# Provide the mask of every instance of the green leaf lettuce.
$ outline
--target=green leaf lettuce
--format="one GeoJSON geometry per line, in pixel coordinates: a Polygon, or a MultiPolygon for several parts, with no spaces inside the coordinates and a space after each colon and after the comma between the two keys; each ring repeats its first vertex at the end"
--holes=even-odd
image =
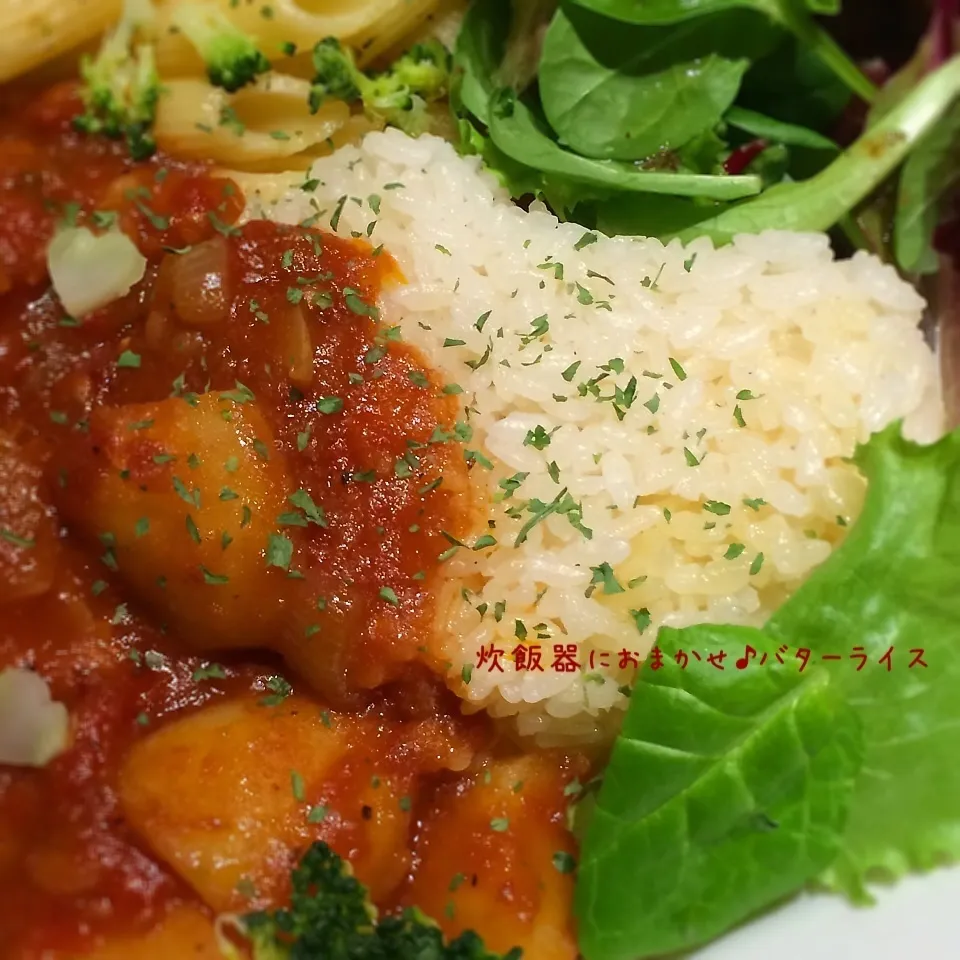
{"type": "Polygon", "coordinates": [[[706,942],[770,902],[789,894],[826,867],[837,855],[861,758],[861,733],[858,719],[833,688],[831,672],[823,669],[800,674],[793,665],[721,671],[694,661],[684,670],[673,659],[681,647],[707,653],[751,646],[772,656],[776,648],[755,628],[700,626],[679,631],[662,630],[658,642],[665,658],[661,670],[643,669],[589,822],[581,856],[575,907],[579,921],[580,947],[586,960],[629,960],[657,956],[706,942]]]}
{"type": "Polygon", "coordinates": [[[843,545],[774,616],[765,629],[776,639],[805,645],[818,653],[849,653],[853,645],[863,645],[871,663],[859,673],[850,662],[831,666],[831,675],[862,719],[866,737],[866,756],[840,858],[824,877],[834,887],[864,900],[863,880],[874,870],[893,877],[960,856],[960,523],[960,430],[929,446],[919,446],[902,439],[894,425],[860,449],[857,458],[870,483],[864,511],[843,545]],[[892,646],[894,650],[890,672],[876,662],[892,646]],[[927,667],[908,667],[920,649],[927,667]]]}
{"type": "Polygon", "coordinates": [[[832,887],[866,900],[864,881],[878,871],[892,877],[960,856],[960,455],[960,430],[929,447],[912,444],[892,425],[858,450],[856,460],[870,482],[863,512],[847,539],[760,631],[742,627],[700,627],[661,631],[662,669],[643,668],[585,832],[576,902],[582,951],[587,960],[633,960],[701,944],[818,876],[832,887]],[[684,671],[673,661],[677,650],[743,649],[747,644],[768,655],[768,665],[721,671],[692,660],[684,671]],[[811,666],[801,673],[793,657],[778,666],[774,654],[784,645],[811,650],[811,666]],[[849,654],[861,646],[869,661],[860,671],[849,654]],[[893,647],[891,670],[877,662],[893,647]],[[844,660],[822,664],[822,654],[841,654],[844,660]],[[908,666],[922,649],[925,666],[908,666]]]}

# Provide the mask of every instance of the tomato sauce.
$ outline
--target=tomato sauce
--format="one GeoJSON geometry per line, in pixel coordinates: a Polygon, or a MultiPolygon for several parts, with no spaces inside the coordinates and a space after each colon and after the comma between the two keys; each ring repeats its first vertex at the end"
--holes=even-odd
{"type": "Polygon", "coordinates": [[[117,798],[117,772],[130,746],[163,721],[233,693],[276,690],[281,674],[297,684],[290,660],[332,699],[363,708],[377,685],[403,679],[419,696],[396,709],[442,713],[450,709],[424,655],[432,583],[440,560],[467,523],[466,468],[456,402],[373,307],[382,283],[402,281],[389,255],[321,231],[322,223],[285,227],[258,221],[237,227],[244,201],[236,185],[200,167],[161,157],[134,167],[119,144],[84,138],[70,128],[77,101],[70,85],[52,89],[0,118],[0,539],[0,665],[36,668],[71,712],[71,746],[42,770],[0,768],[0,956],[41,957],[45,950],[81,948],[105,933],[148,926],[173,905],[196,899],[171,871],[150,855],[125,823],[117,798]],[[175,477],[189,486],[191,466],[167,458],[161,427],[145,427],[147,410],[158,424],[210,392],[230,395],[221,406],[242,419],[253,407],[271,440],[262,442],[285,501],[299,490],[325,511],[325,525],[301,502],[287,526],[268,517],[273,539],[261,549],[255,591],[280,619],[257,620],[241,643],[222,611],[251,597],[206,566],[182,513],[167,546],[155,548],[144,530],[141,564],[130,531],[100,529],[89,514],[144,496],[167,498],[175,477]],[[45,259],[46,242],[63,223],[126,231],[149,261],[145,276],[125,297],[79,319],[68,316],[49,288],[45,259]],[[189,281],[190,247],[206,256],[195,287],[189,281]],[[231,653],[210,653],[245,645],[256,649],[240,661],[231,653]],[[144,580],[152,556],[163,575],[144,580]],[[207,608],[204,591],[224,590],[207,608]]]}

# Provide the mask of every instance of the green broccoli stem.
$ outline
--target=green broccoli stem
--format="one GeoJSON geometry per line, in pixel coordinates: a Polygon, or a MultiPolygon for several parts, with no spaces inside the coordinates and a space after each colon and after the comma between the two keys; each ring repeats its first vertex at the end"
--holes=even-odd
{"type": "Polygon", "coordinates": [[[333,98],[350,102],[359,99],[368,115],[389,125],[396,126],[414,137],[429,128],[430,120],[427,105],[444,94],[449,86],[450,72],[450,54],[437,40],[415,45],[384,71],[373,75],[368,75],[356,67],[351,51],[342,47],[335,38],[329,37],[318,42],[313,51],[314,76],[308,103],[314,114],[326,99],[333,98]]]}
{"type": "Polygon", "coordinates": [[[197,51],[205,63],[208,77],[213,84],[233,92],[254,81],[257,75],[270,69],[270,62],[257,47],[254,39],[240,30],[217,8],[208,4],[187,3],[176,6],[172,22],[197,51]]]}
{"type": "Polygon", "coordinates": [[[144,160],[155,151],[156,145],[150,131],[154,120],[160,89],[152,48],[148,45],[132,46],[139,21],[134,18],[140,14],[133,4],[128,4],[128,11],[114,30],[105,37],[97,54],[81,61],[81,76],[83,83],[80,92],[85,111],[73,119],[74,127],[84,133],[125,140],[134,160],[144,160]]]}

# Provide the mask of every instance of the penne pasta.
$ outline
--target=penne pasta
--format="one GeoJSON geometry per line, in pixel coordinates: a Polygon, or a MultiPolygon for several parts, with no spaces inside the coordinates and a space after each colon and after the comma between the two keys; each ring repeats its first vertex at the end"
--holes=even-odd
{"type": "Polygon", "coordinates": [[[417,24],[412,32],[405,34],[385,48],[381,48],[377,58],[388,64],[416,44],[438,39],[448,50],[453,50],[460,27],[469,4],[468,0],[440,0],[429,14],[417,24]]]}
{"type": "Polygon", "coordinates": [[[265,211],[282,199],[287,192],[306,181],[306,175],[301,171],[288,171],[269,173],[254,172],[226,167],[215,169],[215,174],[232,180],[240,188],[245,200],[245,208],[242,221],[264,217],[265,211]]]}
{"type": "Polygon", "coordinates": [[[0,83],[19,76],[96,37],[117,20],[123,5],[122,0],[3,0],[0,10],[0,83]]]}
{"type": "Polygon", "coordinates": [[[310,84],[306,80],[269,72],[247,87],[231,94],[202,80],[182,78],[167,81],[158,105],[154,135],[160,148],[176,156],[210,160],[238,168],[284,169],[309,166],[311,159],[330,150],[324,146],[340,129],[351,122],[351,110],[344,102],[329,100],[315,114],[311,114],[306,101],[310,84]],[[306,154],[310,155],[298,162],[293,159],[306,154]]]}
{"type": "MultiPolygon", "coordinates": [[[[349,143],[358,144],[365,134],[375,128],[364,114],[353,114],[328,140],[300,154],[285,158],[279,162],[271,161],[245,163],[242,168],[226,164],[216,170],[217,175],[232,179],[240,188],[246,200],[244,220],[263,216],[265,211],[284,196],[291,189],[309,180],[309,170],[315,160],[349,143]]],[[[232,163],[237,164],[237,159],[233,158],[232,163]]]]}
{"type": "Polygon", "coordinates": [[[369,64],[386,51],[400,42],[403,37],[417,30],[437,5],[437,0],[401,0],[401,2],[381,3],[384,8],[379,17],[369,19],[363,28],[343,39],[358,52],[357,59],[361,65],[369,64]]]}
{"type": "MultiPolygon", "coordinates": [[[[322,0],[307,7],[293,0],[275,0],[269,3],[243,3],[236,6],[228,0],[215,0],[232,22],[255,39],[263,53],[273,62],[286,57],[285,46],[294,42],[300,51],[306,51],[326,36],[335,36],[357,51],[358,63],[367,63],[417,29],[437,5],[437,0],[322,0]]],[[[156,4],[158,16],[154,26],[158,66],[162,77],[172,77],[196,74],[204,71],[201,59],[186,39],[170,25],[171,13],[180,0],[158,0],[156,4]]]]}

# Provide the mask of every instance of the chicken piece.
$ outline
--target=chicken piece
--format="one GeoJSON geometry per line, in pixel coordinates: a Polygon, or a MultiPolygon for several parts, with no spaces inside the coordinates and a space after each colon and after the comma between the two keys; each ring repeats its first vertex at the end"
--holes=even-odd
{"type": "Polygon", "coordinates": [[[43,468],[37,449],[22,446],[7,434],[0,433],[0,577],[0,605],[44,594],[49,590],[55,573],[58,550],[56,527],[51,510],[44,500],[42,477],[43,468]]]}
{"type": "Polygon", "coordinates": [[[519,945],[526,960],[574,960],[578,953],[572,924],[573,868],[574,843],[565,823],[565,788],[577,775],[586,773],[585,762],[548,753],[495,762],[481,771],[441,790],[424,820],[416,849],[417,865],[401,898],[403,905],[416,906],[438,921],[448,938],[470,929],[480,932],[489,948],[498,954],[519,945]]]}
{"type": "Polygon", "coordinates": [[[264,555],[285,497],[285,477],[269,427],[253,402],[240,391],[207,393],[189,402],[180,398],[95,411],[88,434],[73,439],[61,456],[66,481],[58,496],[62,514],[91,540],[99,539],[104,548],[103,559],[182,636],[207,648],[266,645],[275,632],[289,583],[283,570],[269,567],[264,555]]]}
{"type": "Polygon", "coordinates": [[[245,910],[279,902],[286,895],[290,871],[310,842],[324,840],[350,861],[375,900],[381,900],[399,886],[409,867],[408,832],[419,789],[419,773],[440,769],[464,769],[473,754],[456,721],[433,720],[384,723],[378,717],[333,715],[304,698],[292,697],[275,707],[254,701],[235,701],[208,708],[171,724],[134,746],[121,772],[120,793],[123,811],[146,845],[181,875],[214,911],[245,910]]]}
{"type": "Polygon", "coordinates": [[[110,937],[101,945],[87,952],[45,952],[46,960],[130,960],[133,956],[138,960],[170,960],[174,958],[185,960],[222,960],[223,955],[219,949],[212,921],[200,909],[192,907],[180,907],[174,909],[160,922],[144,934],[110,937]]]}

